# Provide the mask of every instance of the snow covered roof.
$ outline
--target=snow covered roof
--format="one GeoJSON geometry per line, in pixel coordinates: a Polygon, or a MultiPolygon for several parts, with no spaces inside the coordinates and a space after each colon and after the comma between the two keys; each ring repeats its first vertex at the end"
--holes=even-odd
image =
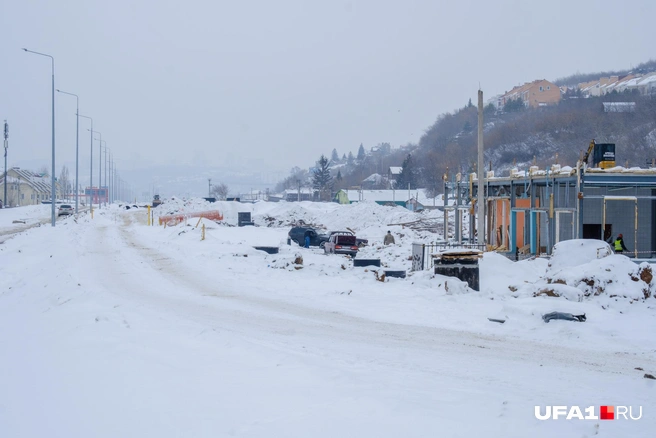
{"type": "Polygon", "coordinates": [[[648,76],[643,77],[638,81],[638,85],[644,85],[650,83],[656,82],[656,73],[653,73],[648,76]]]}
{"type": "MultiPolygon", "coordinates": [[[[7,179],[9,183],[18,182],[26,184],[32,187],[35,191],[43,193],[50,193],[51,186],[52,182],[50,177],[45,177],[28,170],[18,168],[17,166],[8,170],[7,175],[7,179]]],[[[0,175],[0,182],[4,182],[4,175],[0,175]]]]}
{"type": "MultiPolygon", "coordinates": [[[[313,193],[314,190],[310,188],[304,187],[303,186],[300,190],[301,193],[313,193]]],[[[283,192],[286,194],[296,194],[300,191],[297,189],[287,189],[283,192]]]]}
{"type": "Polygon", "coordinates": [[[377,173],[374,173],[362,181],[363,182],[368,182],[379,183],[383,181],[384,179],[384,177],[377,173]]]}
{"type": "Polygon", "coordinates": [[[403,202],[414,199],[423,204],[428,205],[433,202],[433,198],[427,197],[425,193],[426,189],[415,189],[410,191],[406,190],[344,190],[347,194],[349,201],[354,202],[362,201],[385,202],[403,202]]]}
{"type": "Polygon", "coordinates": [[[390,167],[389,168],[389,173],[393,175],[397,175],[401,174],[402,170],[402,167],[398,166],[392,166],[390,167]]]}

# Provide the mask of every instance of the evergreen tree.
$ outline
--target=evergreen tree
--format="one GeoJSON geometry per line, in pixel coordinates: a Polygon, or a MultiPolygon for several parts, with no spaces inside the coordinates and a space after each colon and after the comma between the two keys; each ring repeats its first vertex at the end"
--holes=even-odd
{"type": "Polygon", "coordinates": [[[524,103],[521,99],[517,98],[519,99],[515,99],[507,101],[504,106],[503,111],[507,113],[510,112],[517,112],[522,111],[526,108],[524,103]]]}
{"type": "Polygon", "coordinates": [[[339,162],[339,157],[337,152],[335,148],[332,150],[331,159],[332,163],[336,163],[339,162]]]}
{"type": "Polygon", "coordinates": [[[342,163],[346,163],[347,162],[347,158],[346,154],[343,154],[341,161],[342,163]]]}
{"type": "Polygon", "coordinates": [[[339,169],[337,175],[335,179],[336,183],[336,187],[337,189],[342,188],[342,184],[343,178],[340,170],[339,169]]]}
{"type": "Polygon", "coordinates": [[[320,191],[320,199],[325,200],[329,196],[332,189],[333,183],[333,179],[330,173],[330,164],[327,158],[322,154],[317,164],[317,168],[314,172],[313,177],[313,188],[320,191]]]}
{"type": "Polygon", "coordinates": [[[409,184],[411,190],[417,188],[418,178],[418,170],[416,164],[415,164],[411,154],[408,154],[404,160],[402,165],[402,169],[397,179],[396,187],[399,189],[407,189],[409,184]]]}
{"type": "Polygon", "coordinates": [[[362,142],[359,148],[357,156],[358,161],[360,161],[364,160],[365,156],[365,152],[362,142]]]}
{"type": "Polygon", "coordinates": [[[355,159],[355,158],[352,152],[349,152],[347,159],[347,164],[351,166],[354,165],[355,159]]]}

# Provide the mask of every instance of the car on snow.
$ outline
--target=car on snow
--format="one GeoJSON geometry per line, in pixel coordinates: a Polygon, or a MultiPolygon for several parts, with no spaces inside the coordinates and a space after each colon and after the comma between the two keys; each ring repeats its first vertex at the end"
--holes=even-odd
{"type": "MultiPolygon", "coordinates": [[[[356,245],[361,248],[368,245],[368,239],[360,238],[359,239],[356,235],[356,245]]],[[[350,231],[330,231],[328,234],[328,240],[333,234],[338,233],[347,235],[351,235],[355,236],[355,234],[350,231]]]]}
{"type": "Polygon", "coordinates": [[[58,212],[58,216],[69,215],[73,214],[73,209],[71,205],[65,204],[63,204],[59,206],[58,212]]]}
{"type": "Polygon", "coordinates": [[[304,245],[306,235],[310,237],[310,246],[314,246],[323,247],[323,245],[329,238],[329,236],[323,232],[313,227],[298,226],[291,229],[288,234],[289,238],[300,246],[304,245]]]}
{"type": "Polygon", "coordinates": [[[356,236],[349,232],[348,233],[340,232],[333,232],[329,239],[324,245],[324,250],[325,254],[344,254],[352,256],[350,257],[355,257],[359,248],[356,242],[357,242],[356,236]]]}

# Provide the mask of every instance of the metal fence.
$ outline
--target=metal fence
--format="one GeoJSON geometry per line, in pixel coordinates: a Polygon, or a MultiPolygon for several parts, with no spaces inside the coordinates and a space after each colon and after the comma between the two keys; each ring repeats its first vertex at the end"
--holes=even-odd
{"type": "Polygon", "coordinates": [[[458,249],[467,250],[467,249],[485,251],[487,247],[483,244],[448,243],[435,243],[431,244],[413,243],[412,246],[412,271],[416,271],[428,269],[432,269],[433,267],[435,257],[432,255],[448,250],[458,249]]]}

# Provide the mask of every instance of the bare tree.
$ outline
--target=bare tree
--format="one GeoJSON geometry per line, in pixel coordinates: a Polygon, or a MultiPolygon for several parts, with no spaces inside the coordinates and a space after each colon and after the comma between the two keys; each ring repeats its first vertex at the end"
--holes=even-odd
{"type": "Polygon", "coordinates": [[[50,171],[49,171],[47,166],[45,164],[38,169],[37,174],[38,174],[45,177],[49,177],[50,175],[50,171]]]}
{"type": "Polygon", "coordinates": [[[63,166],[59,177],[58,182],[61,194],[64,198],[68,198],[68,196],[72,190],[72,186],[67,166],[63,166]]]}
{"type": "Polygon", "coordinates": [[[224,200],[226,199],[229,192],[229,189],[227,185],[223,183],[220,183],[216,185],[212,185],[211,190],[211,194],[219,200],[224,200]]]}

